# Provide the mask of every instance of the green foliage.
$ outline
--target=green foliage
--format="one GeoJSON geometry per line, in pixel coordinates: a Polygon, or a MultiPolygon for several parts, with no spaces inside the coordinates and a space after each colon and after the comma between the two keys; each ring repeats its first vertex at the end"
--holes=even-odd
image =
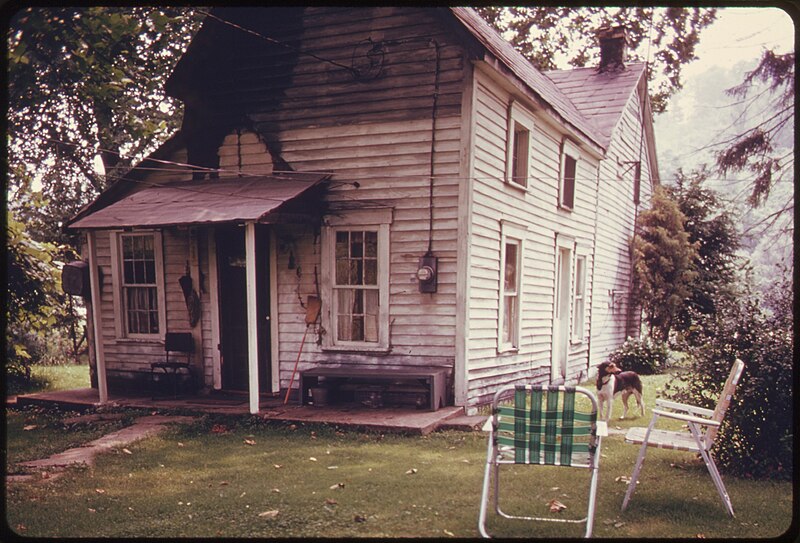
{"type": "Polygon", "coordinates": [[[641,339],[628,338],[623,344],[610,354],[608,360],[615,363],[620,368],[627,371],[634,371],[642,375],[657,374],[666,370],[670,365],[670,353],[666,344],[658,340],[645,337],[641,339]]]}
{"type": "Polygon", "coordinates": [[[686,337],[686,350],[690,355],[691,365],[681,378],[686,384],[672,390],[671,396],[678,400],[713,409],[734,360],[740,357],[745,363],[745,370],[715,445],[716,458],[721,467],[735,474],[757,477],[788,478],[792,475],[793,403],[793,323],[791,315],[792,286],[790,274],[775,282],[772,297],[784,300],[767,313],[749,291],[741,292],[737,299],[727,299],[718,306],[714,314],[702,315],[686,337]]]}
{"type": "Polygon", "coordinates": [[[670,7],[664,8],[632,7],[561,7],[543,5],[532,7],[490,7],[478,8],[478,12],[510,41],[540,70],[555,70],[557,57],[566,57],[571,66],[580,67],[596,64],[599,57],[598,46],[593,32],[603,26],[620,25],[627,27],[629,43],[629,60],[649,61],[651,68],[648,72],[649,79],[657,84],[651,100],[654,112],[664,111],[670,97],[682,88],[682,67],[695,59],[695,51],[702,30],[712,24],[716,17],[716,9],[686,8],[670,7]]]}
{"type": "MultiPolygon", "coordinates": [[[[732,96],[748,102],[754,112],[746,111],[736,125],[748,127],[743,131],[716,144],[719,148],[716,154],[717,166],[723,175],[733,172],[746,172],[753,180],[748,202],[752,207],[758,207],[766,200],[775,184],[783,180],[791,180],[794,172],[794,153],[791,147],[791,135],[794,125],[795,83],[795,53],[778,54],[771,50],[765,50],[757,67],[746,75],[742,83],[726,91],[732,96]]],[[[793,214],[793,200],[784,205],[777,214],[793,214]]]]}
{"type": "MultiPolygon", "coordinates": [[[[43,232],[41,239],[67,241],[60,229],[61,224],[91,200],[112,181],[177,128],[180,121],[178,105],[163,95],[164,81],[197,26],[195,12],[189,8],[121,7],[41,7],[20,9],[9,21],[8,40],[8,118],[10,186],[15,197],[30,195],[30,190],[16,191],[35,179],[41,184],[43,199],[53,203],[36,209],[43,232]],[[102,158],[106,176],[97,173],[93,164],[98,156],[102,158]]],[[[13,197],[10,204],[15,208],[18,202],[13,197]]]]}
{"type": "Polygon", "coordinates": [[[686,331],[691,325],[695,314],[713,314],[720,297],[729,298],[736,295],[737,267],[742,263],[736,253],[740,245],[738,232],[731,214],[715,191],[704,186],[708,173],[704,168],[689,175],[685,175],[682,170],[678,171],[675,185],[665,187],[666,191],[677,204],[686,219],[683,225],[689,236],[689,242],[697,246],[697,252],[694,265],[697,275],[690,285],[690,295],[685,305],[680,308],[673,327],[678,331],[686,331]]]}
{"type": "Polygon", "coordinates": [[[662,187],[657,186],[653,196],[651,209],[641,213],[637,221],[637,235],[633,242],[633,253],[635,284],[635,298],[641,305],[652,336],[667,342],[675,318],[691,294],[691,284],[698,275],[694,269],[697,256],[697,243],[691,243],[684,227],[686,218],[662,187]]]}

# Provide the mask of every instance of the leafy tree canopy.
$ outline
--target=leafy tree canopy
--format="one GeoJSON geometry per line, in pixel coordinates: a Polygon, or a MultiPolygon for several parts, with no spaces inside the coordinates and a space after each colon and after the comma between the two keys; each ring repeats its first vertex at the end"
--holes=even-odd
{"type": "Polygon", "coordinates": [[[701,31],[716,19],[716,9],[666,7],[662,8],[642,7],[558,7],[546,5],[533,7],[487,7],[478,9],[479,13],[508,39],[539,69],[545,71],[567,66],[580,67],[598,64],[599,52],[594,31],[604,26],[623,25],[628,30],[630,60],[651,61],[650,79],[656,84],[651,98],[654,112],[665,111],[669,97],[682,88],[682,67],[696,58],[695,49],[699,41],[701,31]]]}
{"type": "Polygon", "coordinates": [[[8,121],[10,173],[9,200],[11,205],[28,198],[35,191],[34,180],[42,187],[42,198],[59,203],[41,208],[48,230],[34,233],[53,240],[57,239],[59,223],[73,214],[107,185],[176,129],[180,121],[177,105],[163,95],[164,81],[187,44],[198,21],[193,10],[184,8],[124,7],[30,7],[17,12],[10,20],[8,32],[8,121]],[[106,175],[99,175],[94,166],[96,156],[101,156],[106,175]]]}

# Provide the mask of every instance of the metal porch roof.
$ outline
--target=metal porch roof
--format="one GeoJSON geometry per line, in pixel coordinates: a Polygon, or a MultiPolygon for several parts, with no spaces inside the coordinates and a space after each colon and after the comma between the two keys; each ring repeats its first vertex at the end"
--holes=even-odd
{"type": "Polygon", "coordinates": [[[300,196],[309,189],[329,178],[329,174],[294,174],[285,176],[265,176],[194,181],[183,181],[160,184],[149,184],[144,188],[106,207],[84,216],[68,226],[69,229],[91,229],[209,224],[239,221],[271,222],[269,216],[280,211],[284,204],[300,196]]]}

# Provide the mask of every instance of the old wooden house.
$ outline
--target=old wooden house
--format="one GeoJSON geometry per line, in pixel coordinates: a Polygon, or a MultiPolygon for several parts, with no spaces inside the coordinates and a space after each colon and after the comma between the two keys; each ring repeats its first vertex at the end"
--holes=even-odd
{"type": "Polygon", "coordinates": [[[631,286],[629,246],[637,213],[647,203],[658,176],[644,63],[625,63],[625,34],[620,28],[599,31],[600,65],[542,74],[469,8],[411,7],[258,7],[213,9],[168,80],[166,92],[185,103],[182,129],[72,220],[69,227],[86,233],[85,259],[89,264],[93,350],[101,399],[109,387],[146,385],[152,362],[163,357],[166,332],[190,332],[195,349],[191,361],[199,393],[236,389],[248,393],[251,413],[259,410],[260,395],[299,387],[298,375],[320,369],[402,376],[410,368],[445,375],[443,401],[471,410],[488,400],[498,384],[528,380],[552,382],[582,378],[636,330],[636,308],[628,304],[631,286]]]}

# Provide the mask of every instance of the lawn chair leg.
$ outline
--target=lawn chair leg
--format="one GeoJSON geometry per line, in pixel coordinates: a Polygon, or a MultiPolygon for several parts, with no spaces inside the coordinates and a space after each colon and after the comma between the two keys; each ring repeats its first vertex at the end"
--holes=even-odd
{"type": "Polygon", "coordinates": [[[701,454],[711,476],[715,486],[724,504],[729,515],[734,519],[735,515],[730,498],[727,492],[721,477],[717,469],[714,461],[709,452],[704,449],[701,449],[701,454]]]}
{"type": "Polygon", "coordinates": [[[623,511],[625,510],[636,488],[638,479],[646,453],[651,432],[655,426],[658,415],[654,414],[649,425],[644,437],[628,487],[621,509],[623,511]]]}
{"type": "Polygon", "coordinates": [[[493,466],[495,453],[493,445],[493,436],[490,434],[488,442],[487,458],[486,462],[481,499],[479,518],[479,531],[482,537],[486,538],[490,538],[490,536],[486,530],[485,526],[489,497],[490,480],[493,466]]]}
{"type": "MultiPolygon", "coordinates": [[[[589,503],[587,517],[585,538],[590,538],[592,534],[594,521],[595,507],[599,468],[596,464],[592,469],[589,497],[589,503]]],[[[597,454],[600,454],[598,449],[597,454]]]]}

